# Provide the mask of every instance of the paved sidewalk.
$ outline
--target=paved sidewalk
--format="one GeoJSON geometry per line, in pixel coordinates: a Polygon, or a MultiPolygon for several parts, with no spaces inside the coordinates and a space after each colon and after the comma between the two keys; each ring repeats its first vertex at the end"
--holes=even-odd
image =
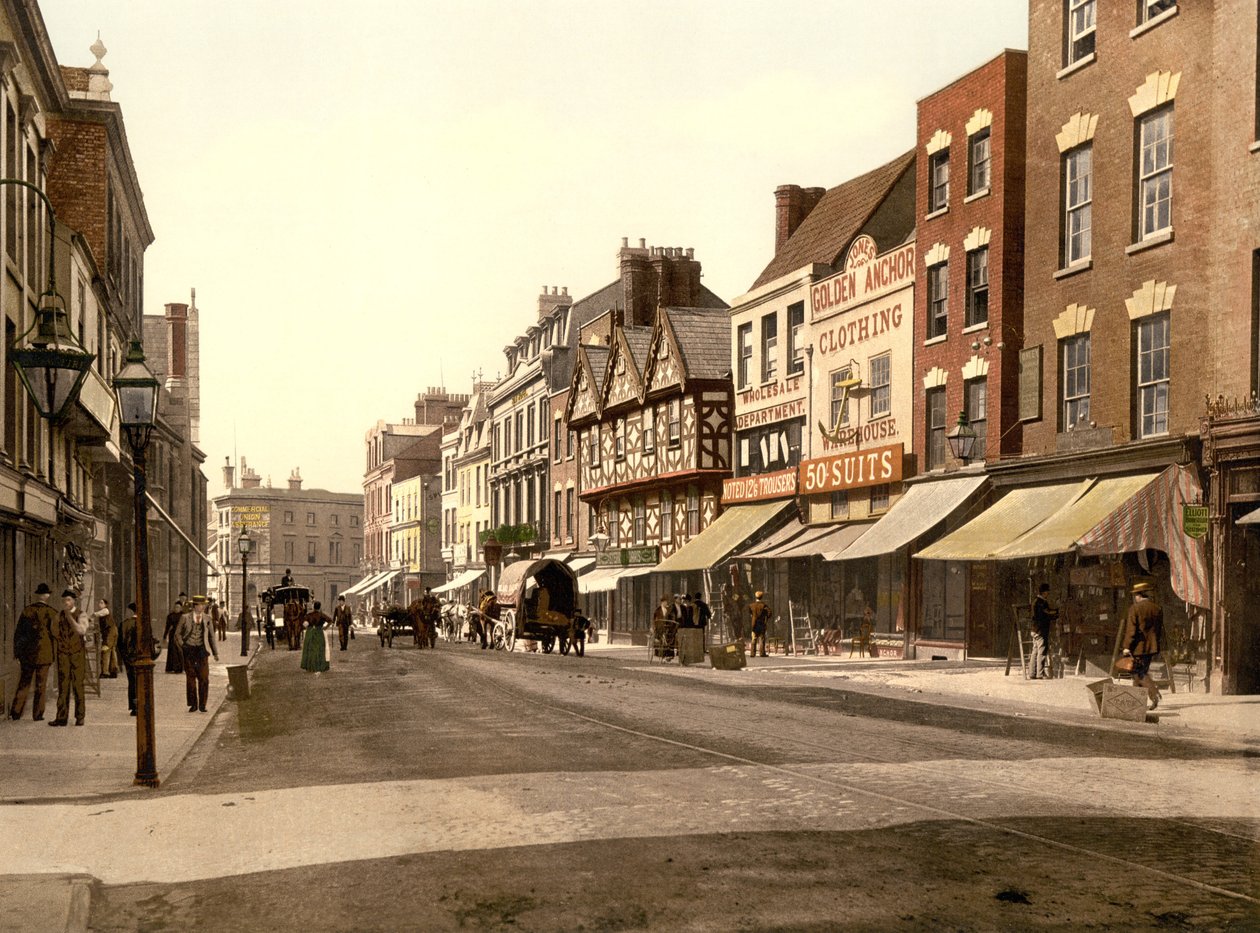
{"type": "MultiPolygon", "coordinates": [[[[71,700],[71,725],[52,729],[46,724],[56,716],[55,674],[49,678],[50,693],[43,722],[32,721],[30,699],[21,721],[0,720],[0,803],[38,803],[61,799],[102,796],[130,792],[143,794],[149,790],[132,784],[137,766],[136,719],[128,713],[124,672],[116,678],[102,678],[100,696],[87,692],[85,723],[82,727],[73,726],[73,704],[71,700]]],[[[154,665],[156,764],[160,780],[179,764],[209,724],[227,694],[227,665],[247,662],[240,655],[239,634],[229,633],[227,640],[219,643],[219,660],[210,659],[210,686],[206,713],[188,713],[184,675],[165,673],[166,651],[154,665]]],[[[257,646],[251,637],[251,650],[257,646]]]]}

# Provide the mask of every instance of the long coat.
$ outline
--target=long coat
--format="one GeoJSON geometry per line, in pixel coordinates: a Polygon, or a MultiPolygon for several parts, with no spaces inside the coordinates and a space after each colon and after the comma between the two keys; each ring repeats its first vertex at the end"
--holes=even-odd
{"type": "Polygon", "coordinates": [[[42,666],[51,665],[54,660],[54,629],[57,623],[57,613],[48,605],[42,602],[34,602],[25,607],[18,620],[14,635],[14,657],[21,663],[28,666],[42,666]]]}
{"type": "Polygon", "coordinates": [[[1122,646],[1126,648],[1135,656],[1159,654],[1163,622],[1162,611],[1158,605],[1148,598],[1136,600],[1127,613],[1125,633],[1122,646]]]}

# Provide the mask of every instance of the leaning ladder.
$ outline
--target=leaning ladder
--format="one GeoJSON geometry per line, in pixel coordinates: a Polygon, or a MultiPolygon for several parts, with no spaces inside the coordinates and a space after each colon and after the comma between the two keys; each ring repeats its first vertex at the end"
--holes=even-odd
{"type": "Polygon", "coordinates": [[[799,610],[794,601],[789,600],[789,611],[791,626],[791,651],[793,655],[800,653],[813,653],[817,651],[814,631],[807,611],[799,610]]]}

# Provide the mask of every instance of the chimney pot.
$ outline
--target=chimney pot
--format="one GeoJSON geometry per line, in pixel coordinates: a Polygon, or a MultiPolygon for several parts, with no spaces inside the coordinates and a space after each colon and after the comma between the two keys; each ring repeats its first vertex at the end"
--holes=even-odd
{"type": "Polygon", "coordinates": [[[622,249],[628,248],[628,237],[622,236],[622,249]]]}
{"type": "Polygon", "coordinates": [[[642,249],[646,248],[646,238],[639,238],[639,248],[642,249]]]}

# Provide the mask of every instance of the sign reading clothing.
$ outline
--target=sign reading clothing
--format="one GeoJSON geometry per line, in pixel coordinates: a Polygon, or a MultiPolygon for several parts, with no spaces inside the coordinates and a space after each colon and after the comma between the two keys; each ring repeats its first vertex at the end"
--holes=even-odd
{"type": "Polygon", "coordinates": [[[752,476],[724,479],[722,499],[723,504],[754,501],[792,496],[797,493],[797,468],[784,470],[752,476]]]}
{"type": "Polygon", "coordinates": [[[902,478],[903,444],[899,443],[883,447],[836,454],[804,461],[799,465],[801,494],[809,495],[889,483],[899,482],[902,478]]]}

